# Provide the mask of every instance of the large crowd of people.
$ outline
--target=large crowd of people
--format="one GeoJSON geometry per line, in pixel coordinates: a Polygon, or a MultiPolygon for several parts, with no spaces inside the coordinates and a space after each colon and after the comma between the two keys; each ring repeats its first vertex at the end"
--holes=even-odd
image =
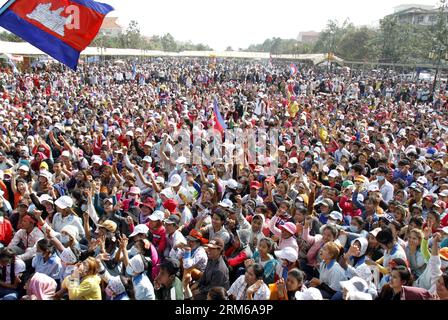
{"type": "Polygon", "coordinates": [[[430,82],[406,80],[391,71],[362,72],[345,68],[322,68],[299,63],[297,73],[292,75],[288,63],[226,59],[159,58],[149,60],[84,64],[76,74],[59,65],[36,66],[27,73],[15,74],[3,67],[0,79],[0,300],[415,300],[448,300],[448,102],[447,83],[440,81],[434,91],[430,82]]]}

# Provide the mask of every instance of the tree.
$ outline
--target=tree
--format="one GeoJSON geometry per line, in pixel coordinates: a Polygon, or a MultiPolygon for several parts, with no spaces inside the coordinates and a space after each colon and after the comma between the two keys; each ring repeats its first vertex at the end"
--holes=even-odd
{"type": "Polygon", "coordinates": [[[232,47],[230,46],[229,46],[224,50],[227,51],[234,51],[232,47]]]}
{"type": "Polygon", "coordinates": [[[0,32],[0,39],[1,41],[14,42],[24,42],[21,38],[12,33],[3,31],[4,32],[0,32]]]}
{"type": "Polygon", "coordinates": [[[176,52],[178,51],[178,46],[173,36],[169,33],[167,33],[161,38],[161,42],[163,51],[176,52]]]}

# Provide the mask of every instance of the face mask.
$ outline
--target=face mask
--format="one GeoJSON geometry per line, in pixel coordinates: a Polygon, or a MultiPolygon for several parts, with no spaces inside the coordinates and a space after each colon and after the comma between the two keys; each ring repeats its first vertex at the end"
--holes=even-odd
{"type": "Polygon", "coordinates": [[[215,180],[215,176],[213,175],[208,175],[207,177],[210,182],[213,182],[215,180]]]}
{"type": "Polygon", "coordinates": [[[354,225],[350,225],[349,227],[350,231],[354,233],[358,232],[358,227],[354,225]]]}
{"type": "Polygon", "coordinates": [[[69,236],[65,235],[61,235],[60,237],[62,245],[63,244],[67,244],[70,240],[69,236]]]}
{"type": "Polygon", "coordinates": [[[385,179],[385,177],[383,176],[377,176],[377,180],[380,181],[384,181],[385,179]]]}
{"type": "Polygon", "coordinates": [[[336,224],[334,220],[330,220],[330,218],[327,222],[328,225],[335,225],[336,224]]]}
{"type": "Polygon", "coordinates": [[[307,162],[311,162],[311,158],[310,157],[306,157],[305,160],[307,162]]]}
{"type": "Polygon", "coordinates": [[[176,165],[176,168],[175,168],[178,172],[182,170],[182,165],[176,165]]]}
{"type": "Polygon", "coordinates": [[[84,212],[87,211],[87,205],[86,204],[82,204],[81,206],[81,210],[84,212]]]}

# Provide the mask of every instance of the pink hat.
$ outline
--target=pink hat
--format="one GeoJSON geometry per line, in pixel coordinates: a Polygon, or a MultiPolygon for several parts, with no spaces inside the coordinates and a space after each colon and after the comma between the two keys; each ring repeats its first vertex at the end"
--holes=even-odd
{"type": "Polygon", "coordinates": [[[297,229],[295,224],[291,222],[287,222],[283,225],[279,226],[280,229],[283,229],[293,235],[297,232],[297,229]]]}
{"type": "Polygon", "coordinates": [[[132,187],[129,189],[129,193],[134,194],[135,194],[139,195],[141,192],[140,188],[136,187],[132,187]]]}

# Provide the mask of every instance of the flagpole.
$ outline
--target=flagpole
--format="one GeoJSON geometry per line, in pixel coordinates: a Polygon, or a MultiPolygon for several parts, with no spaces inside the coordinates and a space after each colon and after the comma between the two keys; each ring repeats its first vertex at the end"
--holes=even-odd
{"type": "Polygon", "coordinates": [[[4,6],[0,8],[0,15],[1,15],[15,2],[17,1],[15,0],[9,0],[4,6]]]}

